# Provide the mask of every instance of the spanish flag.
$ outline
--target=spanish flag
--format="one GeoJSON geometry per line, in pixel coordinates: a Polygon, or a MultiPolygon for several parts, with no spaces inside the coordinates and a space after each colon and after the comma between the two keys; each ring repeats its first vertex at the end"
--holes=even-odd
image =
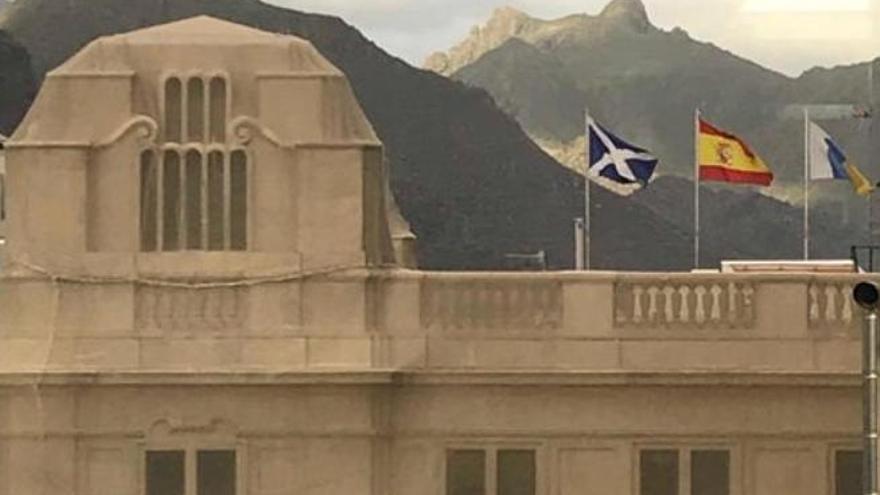
{"type": "Polygon", "coordinates": [[[704,181],[713,181],[768,186],[773,182],[774,176],[762,159],[741,139],[708,123],[704,119],[699,119],[699,148],[698,152],[700,179],[704,181]]]}

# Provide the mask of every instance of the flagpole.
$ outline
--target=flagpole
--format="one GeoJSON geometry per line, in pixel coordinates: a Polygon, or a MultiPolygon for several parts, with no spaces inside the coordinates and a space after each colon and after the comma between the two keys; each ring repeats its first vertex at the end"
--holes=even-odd
{"type": "Polygon", "coordinates": [[[584,255],[583,266],[586,271],[591,270],[591,232],[592,228],[591,217],[591,191],[590,168],[591,162],[590,123],[590,116],[589,109],[585,108],[584,114],[585,122],[585,161],[584,176],[585,186],[584,197],[584,238],[583,245],[584,255]]]}
{"type": "Polygon", "coordinates": [[[809,107],[805,106],[804,109],[804,192],[803,229],[803,252],[804,260],[808,261],[810,258],[810,180],[810,124],[809,107]]]}
{"type": "Polygon", "coordinates": [[[700,134],[700,109],[696,108],[694,118],[694,161],[695,159],[694,168],[694,268],[699,270],[700,264],[700,165],[699,154],[700,148],[699,144],[700,134]]]}

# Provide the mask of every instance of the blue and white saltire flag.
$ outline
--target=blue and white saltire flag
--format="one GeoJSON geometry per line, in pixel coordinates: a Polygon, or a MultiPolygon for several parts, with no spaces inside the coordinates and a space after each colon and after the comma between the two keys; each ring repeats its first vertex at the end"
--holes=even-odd
{"type": "Polygon", "coordinates": [[[589,170],[590,176],[596,178],[601,177],[621,185],[634,185],[640,188],[647,186],[657,167],[659,160],[647,151],[631,144],[614,135],[590,118],[588,127],[589,153],[589,170]]]}

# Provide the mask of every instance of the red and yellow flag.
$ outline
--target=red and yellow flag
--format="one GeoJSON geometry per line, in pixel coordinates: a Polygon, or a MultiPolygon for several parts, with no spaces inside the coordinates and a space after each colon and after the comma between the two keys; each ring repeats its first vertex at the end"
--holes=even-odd
{"type": "Polygon", "coordinates": [[[699,123],[699,148],[698,152],[700,179],[704,181],[714,181],[768,186],[772,183],[774,176],[763,160],[741,139],[732,134],[719,129],[700,118],[699,123]]]}

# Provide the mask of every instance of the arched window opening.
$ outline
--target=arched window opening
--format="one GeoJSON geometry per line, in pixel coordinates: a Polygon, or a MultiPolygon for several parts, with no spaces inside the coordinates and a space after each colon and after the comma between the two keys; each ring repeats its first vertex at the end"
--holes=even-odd
{"type": "Polygon", "coordinates": [[[194,77],[188,80],[186,100],[187,100],[187,137],[189,142],[200,142],[204,141],[205,98],[203,81],[200,78],[194,77]]]}
{"type": "Polygon", "coordinates": [[[201,249],[203,245],[202,234],[203,201],[202,154],[195,150],[189,150],[186,156],[185,197],[186,211],[185,218],[186,248],[192,250],[201,249]]]}
{"type": "Polygon", "coordinates": [[[180,155],[175,151],[165,151],[162,174],[163,202],[163,209],[162,250],[167,251],[175,251],[180,249],[181,187],[181,178],[180,155]]]}
{"type": "Polygon", "coordinates": [[[210,140],[213,142],[226,142],[225,132],[227,107],[227,93],[226,80],[221,77],[215,77],[211,79],[209,91],[210,93],[210,140]]]}
{"type": "Polygon", "coordinates": [[[248,188],[247,179],[247,154],[242,150],[236,150],[231,153],[230,178],[230,249],[235,250],[245,250],[247,243],[247,192],[248,188]]]}
{"type": "Polygon", "coordinates": [[[225,200],[226,196],[225,177],[225,163],[224,156],[219,152],[213,152],[209,153],[208,168],[208,250],[224,250],[226,243],[226,231],[225,226],[226,213],[225,200]]]}
{"type": "Polygon", "coordinates": [[[195,76],[184,78],[174,76],[165,79],[162,90],[164,115],[162,136],[165,141],[155,149],[143,151],[139,158],[140,176],[141,250],[145,252],[163,251],[204,250],[218,251],[247,249],[248,185],[248,159],[245,151],[228,147],[226,131],[230,93],[227,78],[220,76],[206,78],[195,76]]]}
{"type": "Polygon", "coordinates": [[[141,153],[140,162],[140,168],[141,188],[140,192],[141,204],[141,223],[140,227],[141,235],[141,250],[147,252],[158,250],[157,231],[158,197],[158,168],[156,163],[155,154],[152,150],[147,150],[141,153]]]}
{"type": "Polygon", "coordinates": [[[182,142],[182,85],[180,79],[172,77],[166,80],[165,84],[164,107],[164,114],[165,140],[169,142],[182,142]]]}

